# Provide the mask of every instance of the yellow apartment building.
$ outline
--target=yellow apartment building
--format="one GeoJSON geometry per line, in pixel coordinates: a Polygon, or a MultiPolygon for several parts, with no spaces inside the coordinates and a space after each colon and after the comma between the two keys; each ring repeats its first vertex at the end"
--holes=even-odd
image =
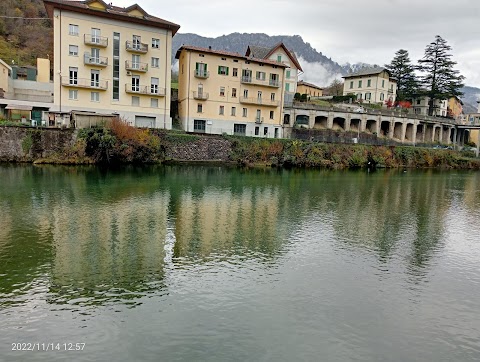
{"type": "Polygon", "coordinates": [[[392,77],[387,69],[380,67],[373,68],[361,69],[360,71],[352,73],[342,77],[345,79],[343,95],[355,94],[358,100],[367,103],[385,104],[385,102],[389,100],[395,103],[397,88],[397,83],[396,79],[392,77]]]}
{"type": "Polygon", "coordinates": [[[117,114],[131,124],[140,127],[171,128],[170,106],[171,60],[172,36],[180,29],[178,25],[148,14],[137,4],[124,8],[108,4],[101,0],[70,1],[58,0],[44,0],[45,7],[54,27],[54,110],[63,112],[72,110],[94,112],[105,114],[117,114]]]}
{"type": "Polygon", "coordinates": [[[282,42],[270,47],[266,47],[253,45],[249,45],[246,52],[246,56],[251,57],[279,62],[286,65],[285,72],[285,79],[283,87],[284,91],[284,104],[287,106],[293,103],[294,96],[297,91],[298,76],[303,72],[302,68],[297,59],[294,52],[290,50],[282,42]]]}
{"type": "Polygon", "coordinates": [[[285,64],[266,59],[259,59],[229,52],[191,46],[183,46],[176,52],[176,57],[179,61],[179,80],[178,99],[179,115],[184,131],[217,134],[223,133],[240,135],[275,138],[282,137],[283,88],[285,64]]]}
{"type": "Polygon", "coordinates": [[[299,81],[297,85],[297,93],[303,94],[307,94],[310,97],[321,97],[323,94],[323,88],[322,88],[311,83],[310,83],[303,81],[299,81]]]}

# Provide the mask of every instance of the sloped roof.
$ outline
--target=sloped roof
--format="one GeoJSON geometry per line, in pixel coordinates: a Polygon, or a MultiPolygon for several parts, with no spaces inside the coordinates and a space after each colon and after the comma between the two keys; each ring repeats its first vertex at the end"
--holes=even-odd
{"type": "Polygon", "coordinates": [[[246,56],[251,56],[255,58],[268,59],[278,48],[282,48],[289,57],[292,62],[294,63],[298,70],[303,71],[294,52],[290,50],[281,42],[270,48],[268,47],[250,45],[247,47],[246,56]]]}
{"type": "Polygon", "coordinates": [[[311,83],[306,82],[302,80],[298,82],[297,85],[298,86],[304,85],[309,87],[314,88],[321,90],[323,90],[323,88],[318,86],[311,83]]]}
{"type": "Polygon", "coordinates": [[[137,4],[124,8],[107,4],[101,0],[95,0],[105,6],[105,10],[97,9],[93,9],[88,6],[91,3],[96,1],[92,0],[79,1],[59,0],[43,0],[45,7],[50,18],[53,18],[53,9],[55,8],[73,11],[95,16],[109,18],[132,23],[136,23],[171,30],[173,36],[178,31],[180,27],[179,25],[151,15],[146,12],[137,4]],[[143,14],[143,17],[139,17],[130,15],[129,12],[136,9],[143,14]]]}
{"type": "Polygon", "coordinates": [[[391,78],[391,75],[389,71],[385,68],[381,67],[373,67],[369,68],[364,68],[356,72],[350,73],[342,77],[343,78],[356,77],[370,75],[374,75],[379,74],[384,71],[386,71],[389,75],[391,78]]]}
{"type": "Polygon", "coordinates": [[[1,64],[7,68],[7,69],[11,71],[12,69],[8,64],[1,59],[0,60],[0,64],[1,64]]]}
{"type": "Polygon", "coordinates": [[[235,52],[231,52],[220,50],[216,50],[209,48],[196,47],[196,46],[183,45],[177,50],[175,58],[178,59],[182,50],[193,51],[212,54],[221,55],[241,59],[250,61],[262,64],[267,64],[285,68],[288,67],[284,64],[273,60],[265,59],[261,59],[254,57],[244,56],[239,53],[235,52]]]}

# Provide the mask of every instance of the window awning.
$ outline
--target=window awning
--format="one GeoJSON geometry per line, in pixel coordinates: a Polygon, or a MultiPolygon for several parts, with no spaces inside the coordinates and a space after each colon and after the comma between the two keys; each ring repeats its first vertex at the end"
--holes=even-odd
{"type": "Polygon", "coordinates": [[[5,107],[6,110],[18,110],[27,111],[31,111],[33,107],[28,105],[18,105],[10,104],[5,107]]]}

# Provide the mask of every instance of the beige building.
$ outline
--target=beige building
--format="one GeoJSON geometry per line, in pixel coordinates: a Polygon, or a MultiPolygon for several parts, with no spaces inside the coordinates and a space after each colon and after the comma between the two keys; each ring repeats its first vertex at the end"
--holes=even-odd
{"type": "Polygon", "coordinates": [[[190,46],[183,46],[176,52],[176,59],[179,59],[179,80],[178,99],[179,115],[184,131],[217,134],[225,133],[250,136],[269,137],[282,137],[282,128],[281,124],[283,105],[284,64],[276,61],[254,58],[234,53],[190,46]]]}
{"type": "Polygon", "coordinates": [[[250,45],[247,49],[246,56],[249,57],[274,61],[282,63],[286,66],[285,71],[285,79],[283,87],[284,91],[284,104],[288,105],[292,104],[294,96],[297,91],[298,76],[303,71],[294,52],[290,50],[282,43],[279,43],[272,47],[266,47],[250,45]]]}
{"type": "Polygon", "coordinates": [[[310,97],[319,97],[323,96],[323,88],[317,86],[311,83],[310,83],[303,81],[299,81],[297,84],[297,93],[302,94],[300,95],[306,94],[310,97]]]}
{"type": "MultiPolygon", "coordinates": [[[[429,116],[429,109],[430,97],[424,97],[420,97],[412,99],[412,105],[411,109],[414,114],[418,115],[429,116]]],[[[444,117],[448,116],[448,100],[435,100],[433,107],[433,116],[444,117]]]]}
{"type": "Polygon", "coordinates": [[[6,63],[2,60],[0,58],[0,98],[4,98],[4,94],[9,92],[9,79],[11,75],[12,68],[6,63]]]}
{"type": "Polygon", "coordinates": [[[356,95],[358,100],[365,103],[371,103],[384,104],[388,101],[394,102],[396,98],[397,84],[396,80],[392,78],[388,70],[384,68],[379,67],[373,68],[363,69],[357,72],[349,74],[343,77],[345,79],[343,95],[354,94],[356,95]]]}
{"type": "Polygon", "coordinates": [[[136,4],[126,8],[114,6],[101,0],[72,1],[56,0],[43,0],[49,16],[53,20],[54,32],[54,103],[56,111],[86,111],[107,114],[115,113],[122,117],[130,124],[142,127],[171,128],[170,105],[171,61],[172,36],[178,31],[179,25],[169,22],[146,13],[141,7],[136,4]]]}

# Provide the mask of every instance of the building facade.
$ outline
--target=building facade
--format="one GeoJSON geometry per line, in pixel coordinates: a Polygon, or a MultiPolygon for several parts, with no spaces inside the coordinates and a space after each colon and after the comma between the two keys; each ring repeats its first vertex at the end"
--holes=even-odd
{"type": "Polygon", "coordinates": [[[449,98],[448,102],[448,106],[447,115],[455,119],[458,119],[463,113],[463,103],[459,97],[455,96],[449,98]]]}
{"type": "Polygon", "coordinates": [[[303,81],[299,81],[297,84],[297,93],[302,94],[300,95],[306,94],[310,97],[319,97],[323,96],[323,88],[317,86],[313,84],[303,81]]]}
{"type": "MultiPolygon", "coordinates": [[[[429,109],[430,97],[424,97],[419,97],[412,99],[412,105],[411,109],[414,114],[418,115],[429,116],[429,109]]],[[[446,117],[448,114],[448,100],[435,100],[433,107],[433,115],[431,116],[446,117]]]]}
{"type": "Polygon", "coordinates": [[[217,134],[232,134],[262,137],[282,137],[282,123],[284,72],[286,66],[282,63],[274,61],[244,56],[238,53],[234,53],[190,46],[183,46],[176,52],[176,57],[179,61],[179,75],[178,106],[180,121],[184,131],[217,134]]]}
{"type": "Polygon", "coordinates": [[[385,68],[378,67],[376,68],[363,69],[357,72],[344,76],[344,86],[343,95],[355,94],[359,101],[366,103],[384,104],[389,101],[393,103],[396,99],[397,85],[396,81],[385,68]]]}
{"type": "Polygon", "coordinates": [[[141,127],[164,128],[171,128],[170,106],[171,60],[172,37],[179,29],[178,25],[150,15],[136,4],[126,8],[114,6],[101,0],[70,1],[58,0],[43,0],[48,14],[53,21],[54,32],[54,109],[59,112],[86,111],[102,114],[117,114],[130,124],[141,127]]]}
{"type": "Polygon", "coordinates": [[[284,92],[284,104],[288,105],[292,104],[296,92],[297,94],[297,86],[299,74],[303,72],[302,68],[297,59],[294,52],[288,49],[282,42],[272,47],[265,47],[249,45],[247,49],[246,54],[247,57],[251,57],[259,59],[263,59],[282,63],[286,66],[285,70],[283,90],[284,92]]]}

